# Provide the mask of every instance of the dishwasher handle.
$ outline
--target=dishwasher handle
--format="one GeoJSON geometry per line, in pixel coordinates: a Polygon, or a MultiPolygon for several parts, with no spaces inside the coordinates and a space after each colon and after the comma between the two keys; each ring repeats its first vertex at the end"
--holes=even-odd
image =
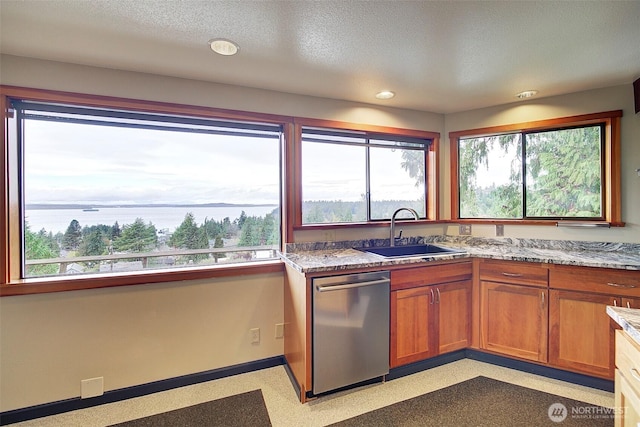
{"type": "Polygon", "coordinates": [[[362,287],[369,286],[384,284],[389,284],[391,279],[380,279],[377,280],[358,282],[340,285],[331,285],[323,286],[319,285],[315,287],[318,292],[325,292],[342,290],[362,287]]]}

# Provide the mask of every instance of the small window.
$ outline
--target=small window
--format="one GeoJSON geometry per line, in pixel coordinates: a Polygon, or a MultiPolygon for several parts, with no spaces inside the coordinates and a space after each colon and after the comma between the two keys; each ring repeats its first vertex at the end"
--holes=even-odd
{"type": "Polygon", "coordinates": [[[582,121],[580,117],[554,120],[555,127],[545,126],[513,130],[517,125],[500,128],[458,132],[452,133],[454,170],[458,172],[453,181],[457,187],[457,194],[453,193],[452,200],[457,203],[454,219],[518,220],[543,221],[605,221],[619,225],[619,202],[615,188],[619,185],[619,172],[612,167],[619,146],[617,126],[620,111],[588,116],[582,121]],[[565,126],[558,125],[566,122],[565,126]]]}
{"type": "Polygon", "coordinates": [[[29,102],[13,101],[19,125],[19,143],[22,162],[21,182],[23,253],[22,277],[81,275],[91,273],[119,274],[129,272],[185,267],[202,267],[276,258],[280,242],[280,162],[281,126],[267,123],[225,121],[194,117],[29,102]]]}
{"type": "Polygon", "coordinates": [[[353,223],[389,219],[395,210],[401,207],[415,208],[421,218],[427,217],[426,170],[426,158],[432,140],[402,136],[384,135],[363,132],[321,128],[303,127],[302,132],[301,154],[302,224],[353,223]]]}

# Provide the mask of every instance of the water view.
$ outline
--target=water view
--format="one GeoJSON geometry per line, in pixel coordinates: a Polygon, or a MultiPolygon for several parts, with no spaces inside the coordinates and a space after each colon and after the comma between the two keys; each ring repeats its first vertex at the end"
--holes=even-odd
{"type": "Polygon", "coordinates": [[[159,231],[173,232],[183,221],[188,211],[193,214],[197,223],[203,223],[205,219],[220,221],[227,217],[232,221],[240,217],[243,210],[247,216],[263,217],[278,207],[273,205],[265,206],[235,206],[213,207],[209,206],[195,207],[174,206],[170,207],[122,207],[108,208],[100,207],[95,210],[73,209],[26,209],[26,219],[32,231],[37,232],[43,229],[54,234],[65,232],[73,219],[77,220],[82,227],[102,224],[111,226],[116,222],[121,226],[134,223],[137,218],[142,218],[145,223],[151,222],[159,231]]]}

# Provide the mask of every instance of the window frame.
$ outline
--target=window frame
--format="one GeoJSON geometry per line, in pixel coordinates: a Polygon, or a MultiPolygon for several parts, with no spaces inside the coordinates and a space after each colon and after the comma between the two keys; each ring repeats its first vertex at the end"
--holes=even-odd
{"type": "Polygon", "coordinates": [[[612,111],[566,117],[507,125],[449,132],[450,147],[451,205],[451,221],[462,223],[497,224],[546,225],[558,226],[564,223],[594,225],[602,224],[607,226],[620,227],[625,225],[621,218],[621,178],[620,163],[621,159],[620,124],[623,110],[612,111]],[[459,139],[515,133],[527,134],[542,131],[549,131],[575,128],[591,125],[604,125],[604,145],[601,158],[602,182],[602,217],[593,219],[559,220],[555,218],[520,218],[516,219],[460,218],[459,181],[459,139]]]}
{"type": "Polygon", "coordinates": [[[290,176],[290,189],[294,202],[290,212],[291,218],[288,236],[293,237],[293,232],[297,230],[317,230],[341,228],[376,227],[388,227],[390,220],[382,219],[376,219],[368,221],[344,223],[319,223],[307,224],[303,223],[302,206],[302,138],[303,128],[318,128],[362,132],[393,138],[394,136],[401,137],[428,139],[432,142],[425,152],[425,200],[426,206],[425,217],[417,221],[421,223],[438,221],[439,209],[438,205],[439,197],[438,185],[439,167],[439,147],[440,133],[436,132],[390,127],[358,124],[329,120],[301,118],[294,118],[294,137],[291,149],[291,167],[293,172],[290,176]]]}
{"type": "MultiPolygon", "coordinates": [[[[92,108],[109,108],[139,112],[187,116],[221,120],[274,123],[282,126],[281,155],[281,169],[284,174],[288,141],[291,141],[292,119],[288,116],[242,112],[206,107],[73,93],[0,85],[0,106],[2,110],[2,132],[4,139],[1,158],[3,174],[1,179],[3,186],[3,196],[0,200],[0,274],[0,296],[16,295],[152,283],[157,283],[252,274],[267,274],[284,271],[281,260],[254,261],[250,263],[165,270],[155,270],[114,274],[92,274],[71,277],[64,276],[21,278],[22,267],[21,198],[20,180],[21,175],[17,135],[18,118],[11,108],[10,99],[38,102],[57,103],[92,108]]],[[[281,248],[285,243],[287,192],[281,189],[280,203],[281,207],[281,248]]],[[[285,180],[281,176],[281,186],[285,187],[285,180]]]]}

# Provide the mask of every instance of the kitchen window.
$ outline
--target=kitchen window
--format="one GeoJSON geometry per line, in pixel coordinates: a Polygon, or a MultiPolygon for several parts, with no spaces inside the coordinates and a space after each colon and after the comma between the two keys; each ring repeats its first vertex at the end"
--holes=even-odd
{"type": "Polygon", "coordinates": [[[8,108],[8,153],[9,199],[18,203],[9,203],[8,278],[9,283],[25,279],[130,277],[134,274],[171,273],[175,281],[186,276],[174,272],[265,263],[277,260],[281,237],[281,155],[283,143],[283,122],[216,117],[205,109],[184,107],[184,114],[172,105],[164,111],[159,104],[144,104],[149,110],[5,98],[8,108]]]}
{"type": "Polygon", "coordinates": [[[416,136],[359,130],[306,126],[301,127],[301,223],[305,225],[359,223],[389,220],[394,211],[401,207],[414,208],[422,219],[430,219],[430,192],[433,187],[433,166],[429,167],[429,159],[433,154],[434,134],[416,136]]]}
{"type": "Polygon", "coordinates": [[[566,223],[619,224],[619,172],[613,167],[619,160],[618,122],[619,112],[559,119],[522,126],[517,125],[452,133],[452,170],[458,172],[452,181],[457,184],[452,195],[454,219],[465,220],[492,220],[566,223]]]}

